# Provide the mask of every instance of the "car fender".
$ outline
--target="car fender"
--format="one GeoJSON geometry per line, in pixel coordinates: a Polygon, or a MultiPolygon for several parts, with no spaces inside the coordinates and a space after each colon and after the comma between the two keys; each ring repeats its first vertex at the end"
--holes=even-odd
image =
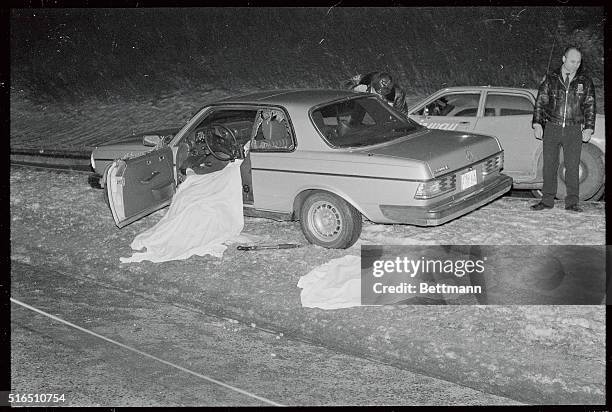
{"type": "Polygon", "coordinates": [[[294,217],[299,216],[299,211],[306,198],[312,193],[316,191],[323,191],[331,193],[339,197],[344,200],[352,206],[368,219],[371,220],[371,216],[347,193],[335,187],[327,185],[318,185],[301,188],[299,189],[294,196],[293,207],[293,211],[294,217]]]}
{"type": "Polygon", "coordinates": [[[596,117],[595,130],[589,143],[594,145],[601,151],[602,155],[602,159],[605,165],[605,116],[597,113],[596,117]]]}
{"type": "Polygon", "coordinates": [[[537,180],[543,181],[543,147],[541,144],[536,151],[535,158],[533,162],[531,163],[533,164],[535,168],[535,172],[534,176],[536,177],[536,181],[537,180]]]}
{"type": "Polygon", "coordinates": [[[112,166],[113,162],[110,162],[105,168],[102,174],[101,173],[100,184],[101,188],[104,189],[106,188],[107,173],[110,167],[112,166]]]}

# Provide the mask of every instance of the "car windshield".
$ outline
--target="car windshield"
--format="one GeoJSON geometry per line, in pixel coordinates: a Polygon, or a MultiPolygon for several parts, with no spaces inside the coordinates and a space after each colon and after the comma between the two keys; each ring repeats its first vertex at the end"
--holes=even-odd
{"type": "Polygon", "coordinates": [[[360,97],[333,103],[316,109],[311,114],[313,122],[332,147],[340,148],[368,146],[388,142],[422,129],[423,127],[392,108],[380,99],[373,96],[360,97]]]}

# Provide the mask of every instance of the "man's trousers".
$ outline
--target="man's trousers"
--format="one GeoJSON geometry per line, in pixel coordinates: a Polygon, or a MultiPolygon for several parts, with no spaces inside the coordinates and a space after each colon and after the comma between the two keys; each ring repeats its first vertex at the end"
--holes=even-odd
{"type": "Polygon", "coordinates": [[[565,169],[565,176],[564,178],[567,190],[567,194],[565,200],[566,207],[578,204],[579,196],[579,167],[582,144],[582,129],[581,125],[563,126],[548,122],[545,126],[543,136],[543,194],[542,203],[547,206],[554,206],[554,200],[557,190],[557,176],[559,172],[559,160],[560,148],[563,147],[563,154],[565,169]]]}

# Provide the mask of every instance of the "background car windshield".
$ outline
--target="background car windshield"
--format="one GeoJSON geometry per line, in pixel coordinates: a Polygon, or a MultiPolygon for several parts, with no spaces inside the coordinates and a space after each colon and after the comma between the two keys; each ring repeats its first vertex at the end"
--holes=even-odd
{"type": "Polygon", "coordinates": [[[368,146],[390,141],[422,129],[417,123],[396,112],[383,101],[375,97],[360,97],[328,105],[317,109],[312,112],[312,118],[316,126],[330,144],[337,148],[368,146]]]}

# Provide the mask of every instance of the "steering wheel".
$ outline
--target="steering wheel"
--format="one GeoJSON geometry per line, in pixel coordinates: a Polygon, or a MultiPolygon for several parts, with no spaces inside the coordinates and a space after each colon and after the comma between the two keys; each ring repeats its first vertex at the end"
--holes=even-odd
{"type": "Polygon", "coordinates": [[[204,139],[206,147],[211,154],[217,159],[221,161],[234,161],[236,158],[236,147],[238,146],[237,139],[234,132],[229,128],[221,124],[212,124],[210,127],[210,132],[204,134],[204,139]],[[219,130],[221,133],[217,134],[219,130]]]}

